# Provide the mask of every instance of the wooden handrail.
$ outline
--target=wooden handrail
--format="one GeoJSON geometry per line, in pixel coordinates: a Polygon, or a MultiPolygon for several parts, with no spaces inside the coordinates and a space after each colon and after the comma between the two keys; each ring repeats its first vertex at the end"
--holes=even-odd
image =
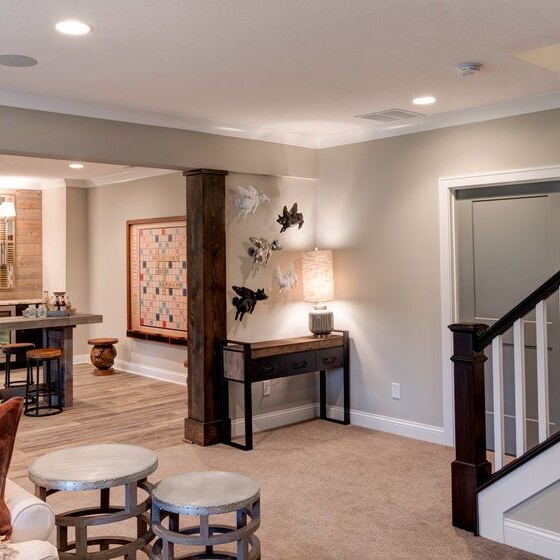
{"type": "Polygon", "coordinates": [[[497,337],[502,335],[518,321],[524,317],[550,296],[560,287],[560,270],[495,323],[492,327],[479,323],[459,323],[448,326],[453,333],[454,387],[455,399],[455,437],[456,457],[452,464],[452,500],[453,526],[477,533],[477,508],[476,495],[479,490],[494,482],[560,440],[560,432],[543,443],[517,459],[503,469],[492,475],[490,463],[486,459],[484,363],[486,359],[483,351],[497,337]]]}
{"type": "Polygon", "coordinates": [[[554,291],[560,287],[560,271],[558,271],[527,297],[507,313],[491,327],[479,335],[475,340],[475,351],[482,351],[489,345],[496,336],[503,334],[512,327],[515,322],[523,317],[533,310],[539,302],[549,297],[554,291]]]}
{"type": "Polygon", "coordinates": [[[476,489],[475,494],[477,494],[483,490],[509,474],[542,453],[560,442],[560,431],[555,433],[543,442],[531,448],[527,452],[513,460],[498,471],[492,474],[485,483],[484,483],[476,489]]]}

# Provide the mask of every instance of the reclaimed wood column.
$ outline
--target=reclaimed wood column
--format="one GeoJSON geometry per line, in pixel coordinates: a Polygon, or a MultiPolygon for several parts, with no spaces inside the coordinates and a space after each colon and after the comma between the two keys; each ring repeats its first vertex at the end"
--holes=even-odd
{"type": "Polygon", "coordinates": [[[188,416],[185,420],[184,440],[201,445],[211,445],[221,442],[222,436],[221,376],[217,342],[226,338],[226,247],[225,220],[225,171],[199,169],[185,172],[187,188],[187,254],[188,268],[187,277],[188,301],[188,416]]]}
{"type": "Polygon", "coordinates": [[[477,515],[475,490],[489,479],[491,472],[491,466],[486,457],[484,364],[487,359],[483,352],[475,351],[475,339],[489,327],[484,324],[459,323],[448,326],[453,333],[453,355],[451,359],[454,364],[455,441],[456,457],[451,466],[452,484],[452,518],[453,526],[476,533],[477,529],[477,515]]]}

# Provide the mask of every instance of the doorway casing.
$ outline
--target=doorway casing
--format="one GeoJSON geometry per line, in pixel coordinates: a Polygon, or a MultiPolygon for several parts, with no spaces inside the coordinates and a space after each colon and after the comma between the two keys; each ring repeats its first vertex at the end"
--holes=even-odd
{"type": "Polygon", "coordinates": [[[452,352],[452,335],[447,326],[457,321],[457,269],[455,247],[455,233],[454,210],[456,191],[464,189],[502,186],[511,184],[534,183],[556,180],[560,180],[560,166],[544,167],[506,171],[470,176],[443,178],[439,178],[439,220],[440,242],[440,280],[441,314],[442,378],[444,444],[454,446],[454,420],[453,365],[450,359],[452,352]]]}

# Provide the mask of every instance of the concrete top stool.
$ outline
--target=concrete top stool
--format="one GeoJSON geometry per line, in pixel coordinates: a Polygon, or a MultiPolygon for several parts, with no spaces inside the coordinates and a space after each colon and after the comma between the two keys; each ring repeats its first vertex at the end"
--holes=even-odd
{"type": "Polygon", "coordinates": [[[88,340],[88,344],[93,345],[90,355],[91,362],[97,369],[94,373],[94,375],[110,375],[114,374],[113,366],[117,351],[113,345],[118,343],[118,338],[92,338],[88,340]]]}
{"type": "Polygon", "coordinates": [[[152,494],[152,528],[157,538],[153,548],[154,559],[179,560],[188,558],[205,559],[214,559],[261,560],[260,541],[254,534],[260,525],[260,489],[258,483],[250,477],[237,473],[217,471],[203,471],[180,474],[166,478],[155,485],[152,494]],[[222,524],[210,523],[209,516],[236,513],[236,526],[222,524]],[[179,556],[174,555],[175,544],[204,548],[198,551],[179,556]],[[180,515],[198,517],[198,524],[180,528],[180,515]],[[235,543],[236,551],[217,551],[213,547],[235,543]],[[167,528],[162,523],[162,518],[169,518],[167,528]]]}

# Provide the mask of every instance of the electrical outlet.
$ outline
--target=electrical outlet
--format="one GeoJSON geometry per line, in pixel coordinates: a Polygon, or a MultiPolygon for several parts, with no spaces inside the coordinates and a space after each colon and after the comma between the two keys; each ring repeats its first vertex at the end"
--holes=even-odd
{"type": "Polygon", "coordinates": [[[263,397],[270,396],[271,394],[271,385],[272,387],[271,381],[263,381],[262,383],[263,397]]]}
{"type": "Polygon", "coordinates": [[[392,383],[391,386],[391,393],[392,399],[399,400],[401,400],[401,387],[400,383],[392,383]]]}

